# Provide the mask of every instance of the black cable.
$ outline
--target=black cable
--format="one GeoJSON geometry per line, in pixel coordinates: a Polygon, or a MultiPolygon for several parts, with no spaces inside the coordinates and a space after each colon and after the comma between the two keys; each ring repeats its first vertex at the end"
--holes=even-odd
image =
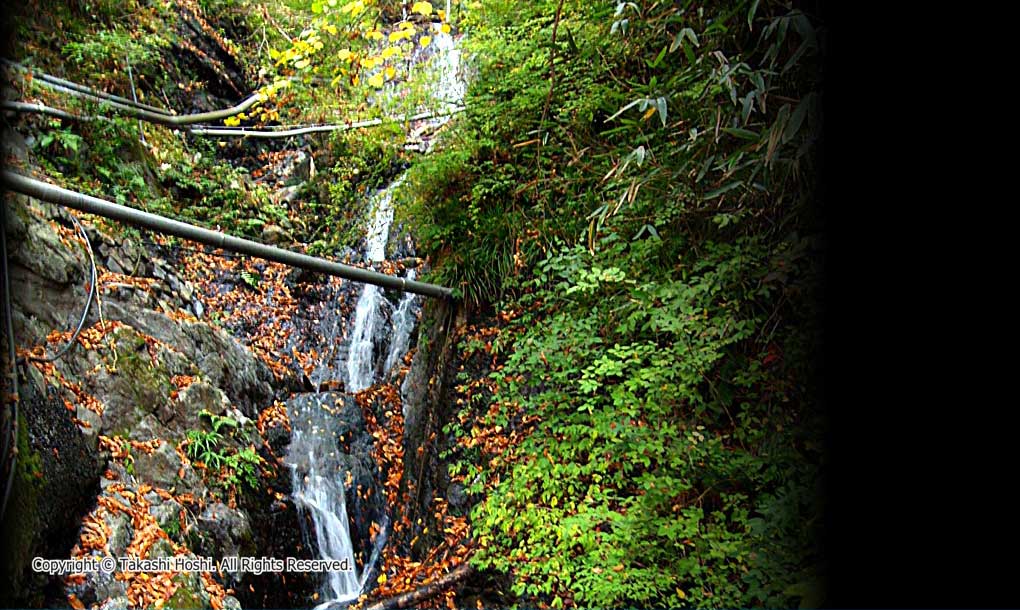
{"type": "Polygon", "coordinates": [[[7,462],[7,454],[10,450],[11,458],[2,503],[0,507],[0,523],[4,518],[17,464],[18,412],[19,393],[18,386],[18,375],[13,327],[7,252],[6,233],[7,228],[6,217],[8,205],[5,203],[0,214],[0,259],[2,266],[4,289],[4,309],[6,330],[9,352],[9,361],[12,372],[11,376],[13,393],[13,399],[11,403],[11,440],[7,441],[8,445],[3,454],[3,459],[7,462]]]}
{"type": "Polygon", "coordinates": [[[36,362],[53,362],[64,356],[75,344],[78,337],[83,329],[89,313],[92,302],[94,299],[97,291],[98,275],[90,241],[85,230],[78,220],[72,214],[71,218],[85,242],[87,247],[87,251],[91,265],[91,278],[89,294],[80,320],[75,330],[67,343],[56,355],[39,357],[29,355],[29,359],[36,362]]]}

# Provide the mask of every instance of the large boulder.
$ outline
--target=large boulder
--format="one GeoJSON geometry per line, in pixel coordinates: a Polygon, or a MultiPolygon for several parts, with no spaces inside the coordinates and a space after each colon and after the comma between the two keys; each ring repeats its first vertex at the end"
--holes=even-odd
{"type": "Polygon", "coordinates": [[[138,452],[134,457],[134,475],[136,479],[167,490],[173,490],[178,493],[195,492],[204,488],[203,484],[192,468],[184,464],[173,445],[164,441],[159,444],[158,448],[150,453],[138,452]]]}
{"type": "Polygon", "coordinates": [[[196,526],[201,535],[197,551],[204,555],[220,559],[225,556],[254,556],[258,554],[253,542],[252,531],[248,518],[241,510],[231,508],[221,502],[214,502],[207,505],[199,517],[196,526]]]}

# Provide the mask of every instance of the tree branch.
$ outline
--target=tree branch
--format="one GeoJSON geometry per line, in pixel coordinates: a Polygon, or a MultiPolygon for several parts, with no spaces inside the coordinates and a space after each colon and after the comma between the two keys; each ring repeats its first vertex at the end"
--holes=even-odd
{"type": "Polygon", "coordinates": [[[475,568],[465,561],[447,574],[413,591],[389,598],[368,606],[363,610],[394,610],[413,607],[464,580],[475,572],[475,568]]]}

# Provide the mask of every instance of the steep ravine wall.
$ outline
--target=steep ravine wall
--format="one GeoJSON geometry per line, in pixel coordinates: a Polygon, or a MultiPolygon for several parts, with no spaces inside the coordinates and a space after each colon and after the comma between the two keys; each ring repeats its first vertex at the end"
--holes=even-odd
{"type": "MultiPolygon", "coordinates": [[[[455,373],[451,370],[455,356],[457,329],[465,324],[464,309],[456,301],[430,300],[424,306],[416,352],[402,389],[405,418],[404,433],[405,456],[403,480],[409,504],[400,508],[398,519],[406,517],[411,526],[392,541],[418,561],[426,555],[429,549],[441,539],[442,528],[438,527],[429,506],[436,497],[449,498],[449,483],[446,466],[440,457],[444,441],[442,428],[452,415],[452,408],[447,399],[447,391],[455,373]]],[[[466,505],[450,501],[454,509],[466,509],[466,505]]]]}
{"type": "MultiPolygon", "coordinates": [[[[19,456],[11,497],[2,526],[3,567],[0,571],[0,607],[64,606],[70,591],[83,603],[125,604],[131,583],[90,577],[65,589],[61,579],[37,574],[30,567],[31,557],[68,558],[78,553],[125,556],[136,542],[152,557],[181,552],[218,558],[228,554],[311,557],[311,550],[303,543],[296,511],[289,499],[289,477],[276,461],[284,448],[273,444],[274,427],[266,425],[265,437],[255,424],[264,410],[298,381],[275,379],[269,368],[246,347],[221,329],[194,315],[196,287],[181,278],[164,253],[123,236],[115,236],[84,220],[100,273],[116,270],[120,275],[100,283],[101,307],[94,302],[85,323],[84,340],[54,364],[19,364],[19,456]],[[239,422],[237,432],[223,435],[222,447],[233,451],[251,442],[265,461],[255,487],[225,487],[181,454],[187,431],[202,429],[202,411],[239,422]],[[120,448],[101,442],[103,437],[119,439],[120,448]],[[153,535],[162,540],[148,547],[144,544],[153,535]]],[[[50,333],[68,331],[76,325],[86,300],[89,263],[84,246],[76,239],[69,211],[7,192],[7,238],[15,341],[19,351],[45,345],[46,354],[56,353],[67,336],[48,341],[50,333]]],[[[314,584],[298,576],[233,574],[225,582],[248,607],[286,607],[306,598],[314,584]]],[[[208,605],[214,592],[196,575],[175,577],[176,603],[208,605]]],[[[4,133],[5,151],[26,163],[27,149],[17,133],[4,133]]],[[[238,604],[227,595],[224,607],[238,604]]]]}

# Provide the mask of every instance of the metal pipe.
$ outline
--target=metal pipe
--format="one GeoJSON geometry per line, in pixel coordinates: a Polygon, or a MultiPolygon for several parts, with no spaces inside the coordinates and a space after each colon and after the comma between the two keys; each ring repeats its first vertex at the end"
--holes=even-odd
{"type": "Polygon", "coordinates": [[[465,109],[461,107],[457,107],[443,113],[424,112],[413,115],[385,117],[349,123],[304,126],[287,129],[264,129],[244,128],[198,127],[189,129],[188,133],[195,135],[203,135],[219,137],[235,136],[240,137],[267,138],[281,138],[322,132],[341,131],[380,125],[386,122],[403,122],[450,116],[465,109]]]}
{"type": "Polygon", "coordinates": [[[70,113],[60,109],[47,106],[42,103],[34,103],[11,101],[0,102],[0,110],[17,112],[22,113],[29,113],[42,114],[62,119],[68,120],[88,122],[98,120],[110,122],[112,120],[102,116],[80,115],[70,113]]]}
{"type": "Polygon", "coordinates": [[[75,90],[79,92],[93,95],[114,101],[136,106],[136,107],[169,116],[174,114],[164,109],[101,91],[41,72],[33,70],[3,57],[0,62],[18,71],[29,74],[40,84],[47,87],[54,84],[75,90]]]}
{"type": "Polygon", "coordinates": [[[0,173],[0,182],[13,191],[35,198],[147,229],[220,248],[287,265],[395,290],[439,298],[452,298],[452,289],[444,287],[388,275],[262,244],[153,214],[59,187],[3,169],[0,173]]]}
{"type": "Polygon", "coordinates": [[[195,114],[171,116],[137,108],[131,105],[115,101],[90,94],[81,92],[58,85],[52,85],[52,89],[76,97],[89,100],[106,106],[115,113],[177,129],[182,129],[188,126],[227,118],[244,112],[263,99],[260,93],[253,94],[235,106],[225,109],[195,114]]]}

